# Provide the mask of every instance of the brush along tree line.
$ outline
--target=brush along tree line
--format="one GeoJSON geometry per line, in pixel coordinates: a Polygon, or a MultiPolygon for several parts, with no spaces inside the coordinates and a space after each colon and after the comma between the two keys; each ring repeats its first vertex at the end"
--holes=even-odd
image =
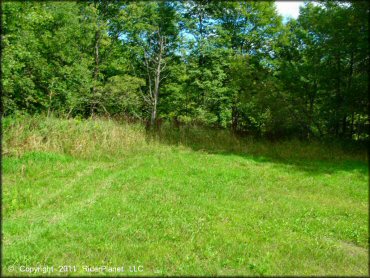
{"type": "Polygon", "coordinates": [[[138,1],[36,2],[4,2],[2,8],[2,65],[3,115],[7,116],[22,113],[77,117],[104,116],[133,118],[146,121],[153,127],[160,119],[181,123],[192,123],[227,129],[246,134],[277,137],[294,136],[303,138],[318,137],[331,137],[355,139],[365,139],[369,136],[366,124],[368,119],[369,33],[368,25],[369,5],[368,1],[340,1],[308,2],[301,8],[299,18],[285,21],[277,12],[274,2],[192,0],[188,1],[138,1]]]}

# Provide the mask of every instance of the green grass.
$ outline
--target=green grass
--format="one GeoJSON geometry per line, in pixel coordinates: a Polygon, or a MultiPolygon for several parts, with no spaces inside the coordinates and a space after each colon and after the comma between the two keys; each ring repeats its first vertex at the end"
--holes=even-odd
{"type": "Polygon", "coordinates": [[[3,275],[27,275],[19,271],[19,266],[55,266],[54,275],[66,275],[58,272],[61,265],[77,266],[77,272],[68,275],[90,275],[83,271],[82,266],[125,266],[127,270],[122,275],[129,275],[128,266],[143,265],[144,271],[135,275],[363,275],[368,274],[368,169],[362,150],[350,152],[330,145],[325,149],[317,143],[304,144],[297,141],[277,143],[242,141],[218,130],[211,134],[194,129],[190,135],[183,134],[181,130],[156,133],[158,138],[148,137],[139,125],[118,124],[110,121],[83,121],[31,118],[17,121],[6,119],[4,126],[4,152],[9,153],[3,159],[3,275]],[[14,266],[16,270],[9,272],[9,266],[14,266]]]}

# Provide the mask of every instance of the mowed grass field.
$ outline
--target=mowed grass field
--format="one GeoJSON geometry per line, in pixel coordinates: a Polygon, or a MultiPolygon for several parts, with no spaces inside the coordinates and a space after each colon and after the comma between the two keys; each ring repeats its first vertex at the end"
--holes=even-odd
{"type": "Polygon", "coordinates": [[[173,130],[148,137],[141,126],[117,123],[105,120],[65,120],[36,118],[3,119],[3,222],[2,269],[3,275],[94,275],[83,270],[87,266],[124,266],[125,271],[120,273],[98,272],[101,275],[368,275],[368,169],[365,150],[343,151],[333,144],[325,147],[317,143],[303,143],[296,141],[277,143],[242,141],[222,131],[205,132],[198,129],[189,134],[173,130]],[[54,266],[54,272],[47,274],[21,272],[20,266],[54,266]],[[77,266],[68,273],[60,272],[59,266],[77,266]],[[141,272],[130,272],[130,266],[142,266],[141,272]]]}

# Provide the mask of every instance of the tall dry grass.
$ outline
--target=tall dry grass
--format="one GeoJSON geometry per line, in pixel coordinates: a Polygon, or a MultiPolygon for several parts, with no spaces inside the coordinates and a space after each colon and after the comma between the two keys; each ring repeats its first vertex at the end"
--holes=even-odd
{"type": "Polygon", "coordinates": [[[70,119],[50,118],[42,116],[19,116],[3,119],[3,155],[19,156],[28,151],[48,151],[62,153],[82,158],[98,158],[123,155],[146,145],[144,128],[140,125],[136,124],[119,123],[106,119],[89,119],[85,120],[77,119],[70,119]]]}
{"type": "Polygon", "coordinates": [[[260,139],[238,137],[226,130],[220,130],[194,126],[181,126],[177,128],[167,123],[163,124],[160,129],[150,132],[146,131],[144,125],[100,118],[94,119],[66,119],[41,116],[19,116],[3,118],[3,156],[19,156],[28,151],[48,151],[62,153],[82,158],[98,158],[122,156],[132,152],[159,151],[160,145],[179,146],[184,146],[196,151],[204,151],[215,153],[261,156],[280,159],[295,160],[351,160],[366,161],[366,149],[363,145],[336,143],[337,142],[324,143],[316,141],[307,142],[296,140],[291,140],[276,142],[272,142],[260,139]]]}

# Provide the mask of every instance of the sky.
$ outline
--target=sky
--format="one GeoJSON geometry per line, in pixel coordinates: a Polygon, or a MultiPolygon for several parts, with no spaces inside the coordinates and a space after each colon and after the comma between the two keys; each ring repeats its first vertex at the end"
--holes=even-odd
{"type": "Polygon", "coordinates": [[[299,8],[302,4],[303,7],[303,1],[274,1],[276,2],[277,10],[284,18],[292,17],[293,18],[297,18],[299,14],[299,8]]]}

